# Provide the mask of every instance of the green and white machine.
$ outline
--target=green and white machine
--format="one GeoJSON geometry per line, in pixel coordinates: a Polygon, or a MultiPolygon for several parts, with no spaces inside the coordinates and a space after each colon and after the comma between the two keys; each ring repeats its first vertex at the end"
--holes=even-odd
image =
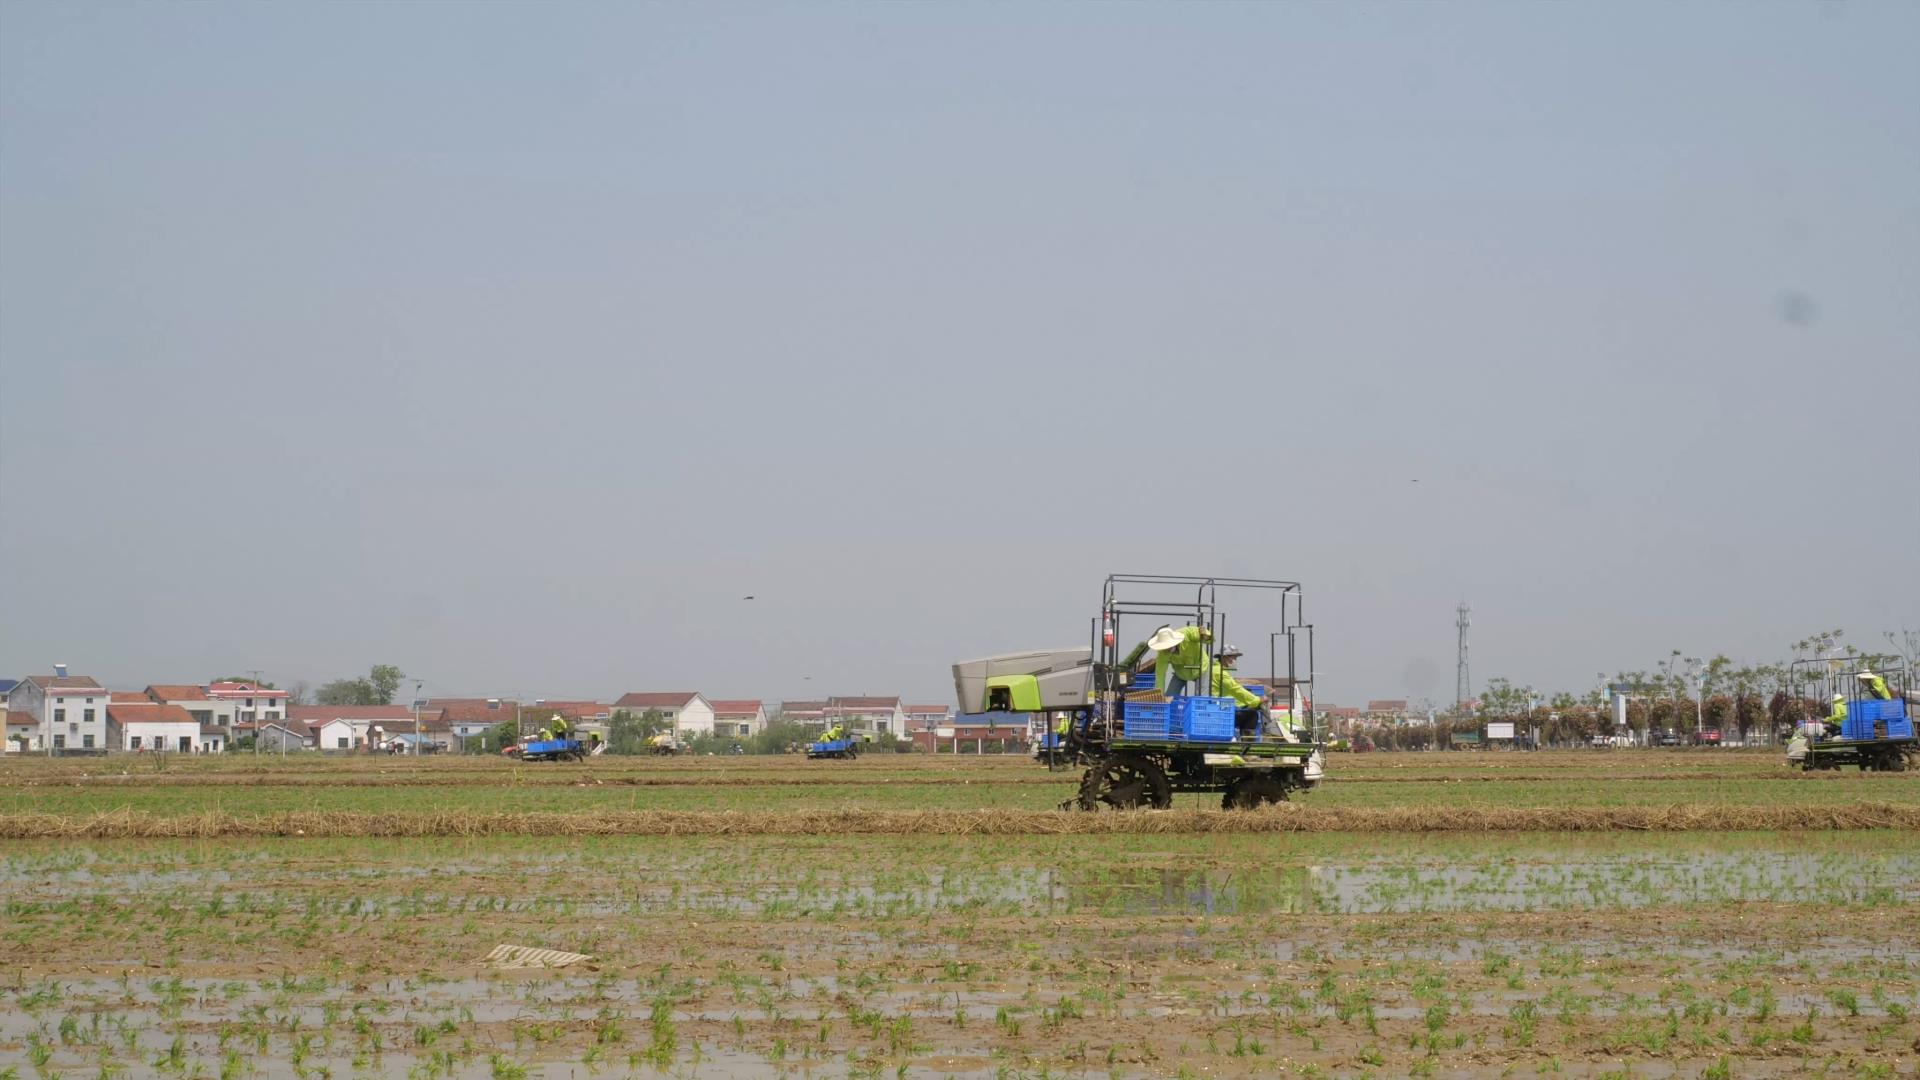
{"type": "Polygon", "coordinates": [[[1090,810],[1170,807],[1175,792],[1219,793],[1224,809],[1250,809],[1314,787],[1323,776],[1325,731],[1312,720],[1312,626],[1304,621],[1300,584],[1275,580],[1151,575],[1109,575],[1088,646],[1003,654],[953,664],[956,693],[962,713],[1011,712],[1048,717],[1046,760],[1085,766],[1078,794],[1061,807],[1090,810]],[[1266,632],[1270,660],[1265,678],[1231,672],[1258,700],[1257,706],[1209,692],[1217,685],[1215,651],[1228,641],[1228,618],[1218,601],[1222,591],[1247,603],[1234,625],[1266,632]],[[1186,655],[1192,682],[1183,694],[1166,695],[1153,677],[1155,650],[1129,646],[1134,639],[1145,641],[1164,628],[1166,639],[1183,634],[1214,643],[1186,655]],[[1054,731],[1055,716],[1066,730],[1054,731]]]}

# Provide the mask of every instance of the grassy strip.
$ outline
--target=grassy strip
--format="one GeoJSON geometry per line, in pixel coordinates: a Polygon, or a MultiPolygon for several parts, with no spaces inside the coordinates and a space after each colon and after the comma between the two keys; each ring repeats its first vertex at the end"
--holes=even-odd
{"type": "Polygon", "coordinates": [[[217,811],[171,816],[119,811],[83,816],[26,812],[0,818],[0,839],[66,839],[255,837],[270,836],[363,837],[671,835],[1010,835],[1372,832],[1427,833],[1687,831],[1695,832],[1920,829],[1920,806],[1881,803],[1816,806],[1677,805],[1644,807],[1330,808],[1286,805],[1255,812],[1184,810],[1092,814],[1018,810],[935,810],[913,811],[835,810],[773,812],[644,810],[585,813],[522,812],[494,813],[336,811],[241,814],[217,811]]]}

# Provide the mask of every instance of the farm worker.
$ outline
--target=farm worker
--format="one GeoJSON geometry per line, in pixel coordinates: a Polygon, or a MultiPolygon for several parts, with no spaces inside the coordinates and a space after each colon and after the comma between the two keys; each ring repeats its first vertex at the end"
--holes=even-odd
{"type": "Polygon", "coordinates": [[[569,726],[566,720],[562,715],[555,713],[551,719],[551,727],[556,737],[564,740],[568,737],[569,726]]]}
{"type": "Polygon", "coordinates": [[[838,741],[842,735],[842,730],[840,725],[836,724],[827,728],[823,734],[822,741],[829,742],[838,741]]]}
{"type": "Polygon", "coordinates": [[[1823,721],[1829,735],[1836,735],[1843,729],[1843,725],[1848,715],[1844,694],[1837,693],[1833,695],[1831,712],[1823,721]]]}
{"type": "Polygon", "coordinates": [[[550,728],[544,727],[537,732],[538,741],[545,742],[553,740],[553,734],[550,728]]]}
{"type": "Polygon", "coordinates": [[[1236,729],[1243,735],[1252,735],[1259,730],[1263,700],[1236,681],[1230,670],[1238,661],[1242,654],[1238,646],[1226,645],[1217,656],[1210,677],[1212,697],[1232,697],[1236,703],[1235,717],[1236,729]]]}
{"type": "Polygon", "coordinates": [[[1155,687],[1169,697],[1186,694],[1189,686],[1199,681],[1207,664],[1206,645],[1212,641],[1212,632],[1210,628],[1189,624],[1176,631],[1167,626],[1157,630],[1147,644],[1157,652],[1155,667],[1155,687]]]}
{"type": "Polygon", "coordinates": [[[1071,726],[1071,719],[1068,714],[1062,713],[1057,718],[1054,725],[1054,733],[1059,739],[1064,740],[1070,732],[1071,726]]]}
{"type": "Polygon", "coordinates": [[[1856,675],[1858,681],[1866,684],[1865,689],[1872,698],[1880,700],[1892,700],[1892,694],[1884,678],[1874,673],[1870,670],[1863,670],[1856,675]]]}

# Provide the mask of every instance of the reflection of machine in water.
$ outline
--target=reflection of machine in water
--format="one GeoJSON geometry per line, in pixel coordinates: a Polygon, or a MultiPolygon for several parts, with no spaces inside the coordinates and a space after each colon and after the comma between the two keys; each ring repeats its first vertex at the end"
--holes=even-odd
{"type": "Polygon", "coordinates": [[[1321,909],[1316,897],[1314,867],[1284,866],[1252,871],[1186,867],[1113,868],[1083,873],[1064,883],[1064,895],[1052,898],[1069,913],[1095,913],[1126,916],[1203,914],[1228,916],[1279,913],[1309,913],[1321,909]]]}

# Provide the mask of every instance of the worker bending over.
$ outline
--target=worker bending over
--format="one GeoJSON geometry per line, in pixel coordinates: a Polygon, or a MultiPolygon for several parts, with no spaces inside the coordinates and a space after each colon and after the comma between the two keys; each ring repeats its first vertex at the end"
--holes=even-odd
{"type": "Polygon", "coordinates": [[[1211,694],[1215,697],[1230,697],[1236,702],[1235,717],[1236,732],[1243,738],[1251,738],[1259,733],[1263,710],[1263,700],[1244,687],[1233,677],[1231,670],[1243,654],[1237,646],[1227,644],[1217,656],[1211,672],[1211,694]]]}
{"type": "Polygon", "coordinates": [[[1120,670],[1129,675],[1149,650],[1155,652],[1155,689],[1168,696],[1175,696],[1187,693],[1190,686],[1199,682],[1206,664],[1206,647],[1214,638],[1210,628],[1189,624],[1177,630],[1163,625],[1149,638],[1135,647],[1120,663],[1120,670]]]}
{"type": "Polygon", "coordinates": [[[551,717],[551,728],[555,736],[563,741],[569,737],[569,725],[566,719],[561,715],[556,713],[551,717]]]}
{"type": "Polygon", "coordinates": [[[1893,696],[1884,678],[1874,673],[1870,670],[1863,670],[1855,676],[1858,681],[1865,684],[1866,691],[1871,698],[1879,700],[1892,700],[1893,696]]]}

